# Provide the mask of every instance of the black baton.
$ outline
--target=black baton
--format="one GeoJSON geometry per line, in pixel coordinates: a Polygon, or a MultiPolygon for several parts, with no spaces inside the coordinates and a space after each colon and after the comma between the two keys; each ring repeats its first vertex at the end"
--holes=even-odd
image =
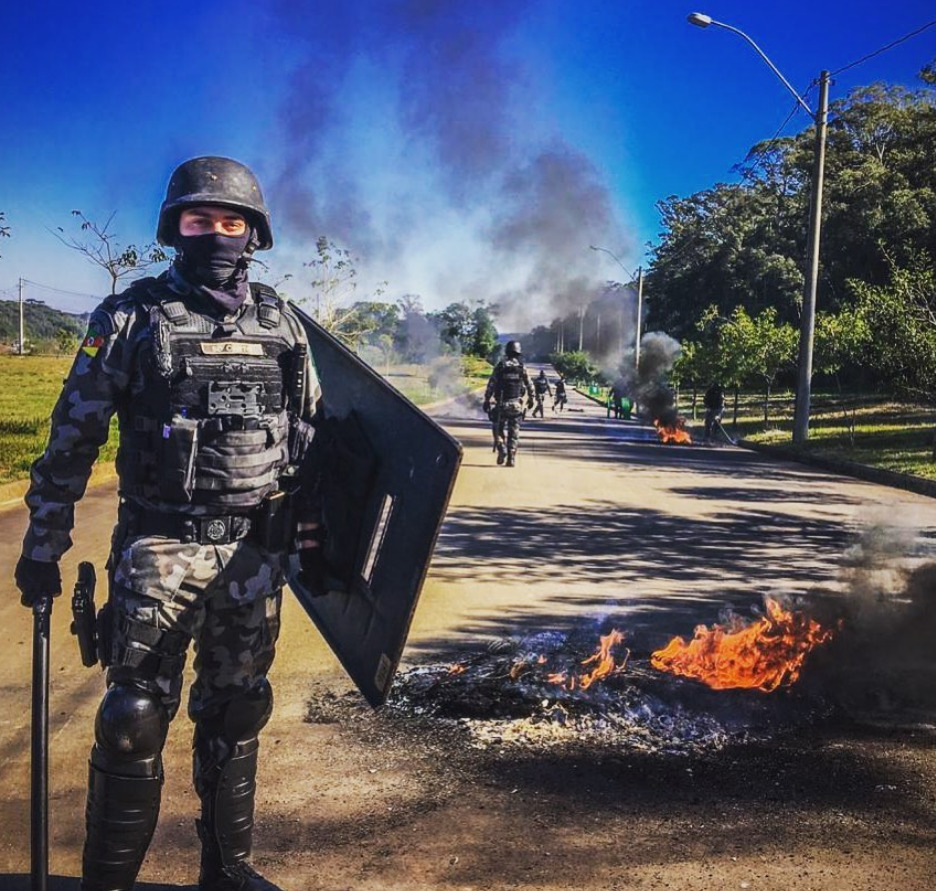
{"type": "Polygon", "coordinates": [[[48,876],[48,712],[50,621],[52,607],[52,597],[40,597],[33,605],[32,706],[31,761],[31,891],[46,891],[48,876]]]}

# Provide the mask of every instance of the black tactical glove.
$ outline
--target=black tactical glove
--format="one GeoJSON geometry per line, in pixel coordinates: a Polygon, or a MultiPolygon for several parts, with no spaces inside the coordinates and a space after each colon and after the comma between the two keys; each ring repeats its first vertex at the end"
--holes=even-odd
{"type": "Polygon", "coordinates": [[[490,414],[491,410],[491,404],[489,400],[485,400],[482,407],[485,414],[490,414]]]}
{"type": "Polygon", "coordinates": [[[325,544],[326,534],[324,525],[314,522],[300,522],[297,534],[297,542],[300,570],[298,580],[313,597],[323,596],[332,591],[344,591],[344,585],[334,578],[325,555],[325,544]]]}
{"type": "Polygon", "coordinates": [[[15,582],[21,593],[21,604],[31,608],[39,600],[46,597],[51,598],[60,594],[62,590],[61,574],[59,564],[55,562],[41,562],[21,555],[15,569],[15,582]]]}
{"type": "Polygon", "coordinates": [[[328,587],[326,583],[327,566],[322,547],[310,547],[299,550],[300,571],[298,579],[303,586],[314,597],[325,596],[328,592],[328,587]]]}
{"type": "Polygon", "coordinates": [[[534,399],[530,398],[527,403],[527,409],[532,409],[534,406],[534,399]]]}

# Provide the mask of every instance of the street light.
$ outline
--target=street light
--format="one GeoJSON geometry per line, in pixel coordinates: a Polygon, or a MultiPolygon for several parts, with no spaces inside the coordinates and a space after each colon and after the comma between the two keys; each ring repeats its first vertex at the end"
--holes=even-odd
{"type": "Polygon", "coordinates": [[[819,78],[819,103],[817,111],[813,111],[756,43],[745,32],[695,11],[687,17],[688,23],[704,28],[714,25],[738,35],[750,44],[776,75],[814,122],[816,128],[807,245],[807,263],[804,287],[799,349],[796,399],[793,428],[793,443],[803,443],[808,440],[816,301],[818,277],[821,219],[828,111],[829,70],[821,70],[819,78]]]}
{"type": "Polygon", "coordinates": [[[643,282],[644,280],[642,266],[638,267],[636,276],[626,268],[620,259],[612,252],[606,248],[589,245],[590,249],[603,252],[609,255],[615,260],[632,282],[636,278],[638,282],[638,293],[637,316],[635,339],[635,368],[639,370],[640,352],[640,337],[642,317],[642,300],[643,282]]]}

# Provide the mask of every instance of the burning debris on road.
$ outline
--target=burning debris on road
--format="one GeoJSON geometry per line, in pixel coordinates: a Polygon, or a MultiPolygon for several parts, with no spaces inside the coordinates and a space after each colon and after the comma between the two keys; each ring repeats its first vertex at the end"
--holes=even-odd
{"type": "Polygon", "coordinates": [[[725,624],[716,624],[710,629],[704,625],[697,626],[691,642],[677,636],[664,648],[653,653],[650,659],[651,665],[659,670],[698,680],[715,690],[738,689],[755,689],[765,692],[771,692],[782,686],[791,686],[799,679],[805,659],[815,647],[830,641],[836,628],[826,626],[802,611],[786,609],[774,598],[765,599],[765,614],[752,624],[733,613],[725,624]]]}
{"type": "Polygon", "coordinates": [[[653,423],[660,441],[662,444],[691,444],[692,440],[690,433],[685,428],[685,419],[679,416],[665,420],[658,418],[654,419],[653,423]]]}
{"type": "Polygon", "coordinates": [[[646,752],[686,754],[721,748],[729,743],[772,737],[785,729],[809,723],[829,713],[824,699],[790,689],[799,677],[810,651],[831,639],[832,632],[797,609],[784,609],[772,600],[767,602],[765,615],[746,626],[737,617],[728,629],[716,625],[711,631],[701,626],[690,645],[677,636],[667,647],[647,657],[636,656],[624,645],[626,634],[615,627],[599,637],[599,645],[587,644],[582,632],[541,634],[497,641],[486,650],[455,665],[423,665],[401,674],[391,696],[390,707],[402,713],[453,721],[467,731],[474,746],[515,745],[538,748],[587,741],[646,752]],[[691,669],[690,654],[702,668],[691,669]],[[733,672],[737,680],[732,684],[725,676],[733,672]]]}

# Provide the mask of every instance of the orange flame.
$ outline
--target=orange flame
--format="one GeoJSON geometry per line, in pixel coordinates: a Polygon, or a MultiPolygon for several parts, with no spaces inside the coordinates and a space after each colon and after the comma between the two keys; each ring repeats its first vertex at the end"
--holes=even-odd
{"type": "Polygon", "coordinates": [[[767,614],[746,627],[739,622],[726,628],[716,624],[710,630],[704,625],[697,626],[692,640],[687,643],[682,637],[674,637],[667,646],[651,654],[651,664],[659,670],[699,680],[714,689],[745,688],[771,692],[781,686],[790,686],[799,678],[805,658],[817,646],[831,639],[836,629],[824,627],[804,613],[785,610],[773,599],[765,598],[767,614]]]}
{"type": "Polygon", "coordinates": [[[624,640],[625,634],[613,628],[609,634],[600,636],[600,643],[594,654],[581,662],[582,666],[595,664],[594,668],[589,672],[576,676],[575,674],[557,673],[548,676],[548,682],[566,687],[570,691],[578,687],[583,690],[587,689],[594,683],[615,671],[622,671],[626,666],[630,654],[628,650],[621,663],[616,663],[613,652],[613,648],[624,640]]]}
{"type": "Polygon", "coordinates": [[[674,425],[663,425],[659,419],[654,420],[654,425],[661,443],[668,444],[692,444],[691,436],[685,429],[685,420],[680,417],[674,425]]]}
{"type": "Polygon", "coordinates": [[[460,674],[466,671],[466,668],[463,664],[455,663],[449,668],[448,673],[451,675],[455,675],[460,674]]]}

